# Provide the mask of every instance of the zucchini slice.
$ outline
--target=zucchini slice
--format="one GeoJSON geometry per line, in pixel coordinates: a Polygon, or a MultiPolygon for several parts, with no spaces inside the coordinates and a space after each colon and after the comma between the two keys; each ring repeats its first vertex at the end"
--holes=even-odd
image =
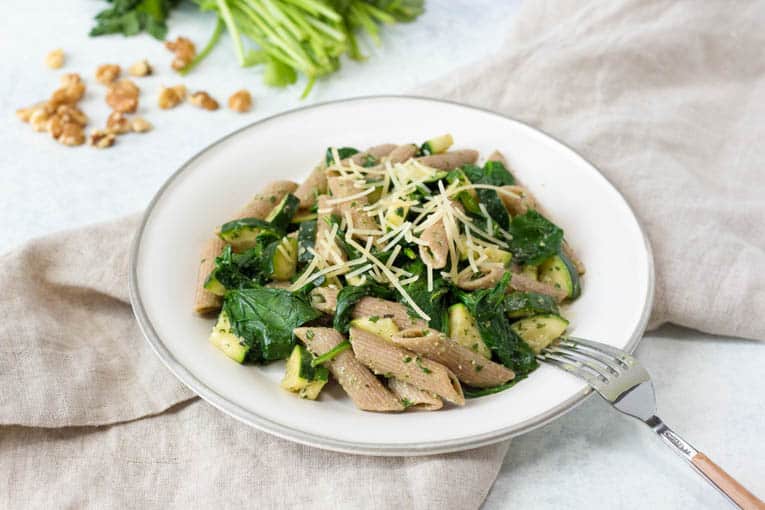
{"type": "Polygon", "coordinates": [[[510,266],[512,259],[512,253],[507,251],[496,248],[487,247],[484,252],[489,262],[493,262],[502,264],[506,267],[510,266]]]}
{"type": "Polygon", "coordinates": [[[290,193],[284,196],[284,198],[271,211],[266,217],[265,221],[274,228],[284,232],[286,231],[292,219],[299,208],[300,200],[294,195],[290,193]]]}
{"type": "Polygon", "coordinates": [[[229,319],[226,313],[222,311],[219,315],[218,320],[212,330],[209,340],[212,344],[233,360],[239,363],[243,363],[250,347],[244,344],[243,340],[232,332],[229,319]]]}
{"type": "Polygon", "coordinates": [[[315,246],[318,225],[317,224],[317,220],[308,220],[310,221],[301,222],[298,233],[298,260],[301,264],[305,264],[309,263],[313,260],[314,256],[309,250],[314,248],[315,246]]]}
{"type": "Polygon", "coordinates": [[[285,376],[281,382],[281,387],[291,392],[296,393],[302,398],[313,400],[317,398],[321,390],[328,380],[328,369],[322,366],[311,367],[312,356],[302,345],[298,344],[294,348],[286,364],[285,376]]]}
{"type": "Polygon", "coordinates": [[[220,228],[219,237],[231,245],[235,252],[242,252],[255,246],[257,237],[263,229],[272,229],[271,225],[266,221],[255,218],[243,218],[223,224],[220,228]]]}
{"type": "Polygon", "coordinates": [[[274,252],[273,259],[273,271],[272,275],[273,279],[282,281],[289,280],[295,274],[297,265],[298,255],[298,239],[289,236],[283,238],[274,252]]]}
{"type": "Polygon", "coordinates": [[[561,252],[544,261],[539,267],[539,280],[553,285],[557,288],[563,289],[567,294],[567,298],[572,299],[576,299],[581,293],[581,287],[578,273],[574,265],[568,257],[561,252]]]}
{"type": "Polygon", "coordinates": [[[223,296],[226,290],[225,286],[218,280],[216,276],[216,272],[213,270],[205,282],[204,287],[207,291],[219,296],[223,296]]]}
{"type": "Polygon", "coordinates": [[[483,340],[481,336],[475,320],[466,306],[462,302],[451,306],[448,310],[448,322],[450,338],[464,347],[474,351],[486,358],[491,360],[491,351],[483,340]]]}
{"type": "Polygon", "coordinates": [[[352,320],[350,324],[352,326],[383,338],[388,341],[392,341],[392,338],[400,331],[393,319],[388,317],[382,318],[374,316],[372,317],[365,317],[352,320]]]}
{"type": "Polygon", "coordinates": [[[438,154],[445,152],[453,145],[453,138],[451,134],[445,134],[433,138],[423,143],[420,149],[420,151],[423,155],[438,154]]]}
{"type": "Polygon", "coordinates": [[[552,314],[536,315],[517,321],[510,328],[522,339],[537,353],[561,336],[567,329],[569,321],[558,315],[552,314]]]}
{"type": "Polygon", "coordinates": [[[554,299],[550,296],[532,292],[517,292],[509,293],[505,299],[504,305],[508,316],[513,319],[528,317],[533,315],[548,314],[559,315],[559,309],[554,299]]]}
{"type": "Polygon", "coordinates": [[[392,229],[401,226],[405,221],[409,211],[409,205],[408,205],[402,201],[398,201],[390,206],[386,212],[385,217],[386,225],[392,229]]]}

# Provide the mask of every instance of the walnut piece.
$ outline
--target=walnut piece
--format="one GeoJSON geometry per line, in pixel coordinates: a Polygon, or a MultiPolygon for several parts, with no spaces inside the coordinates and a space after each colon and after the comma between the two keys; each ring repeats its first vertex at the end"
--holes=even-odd
{"type": "Polygon", "coordinates": [[[122,79],[111,85],[107,91],[106,98],[106,102],[114,111],[125,113],[131,113],[135,112],[138,106],[138,97],[140,90],[132,81],[126,79],[122,79]]]}
{"type": "Polygon", "coordinates": [[[104,85],[109,85],[113,83],[118,79],[121,74],[121,67],[116,64],[104,64],[99,66],[96,70],[95,77],[98,82],[104,85]]]}
{"type": "Polygon", "coordinates": [[[85,140],[85,137],[82,126],[72,123],[66,123],[62,125],[61,134],[57,137],[57,141],[68,146],[75,146],[83,144],[85,140]]]}
{"type": "Polygon", "coordinates": [[[228,99],[228,105],[231,110],[241,113],[248,112],[252,107],[252,98],[249,92],[243,89],[236,92],[228,99]]]}
{"type": "Polygon", "coordinates": [[[214,99],[206,92],[202,91],[199,91],[192,94],[189,99],[192,104],[201,108],[211,111],[219,109],[219,103],[214,99]]]}
{"type": "Polygon", "coordinates": [[[47,127],[48,121],[51,115],[50,111],[47,106],[36,108],[30,113],[29,122],[34,130],[40,132],[46,131],[47,127]]]}
{"type": "Polygon", "coordinates": [[[128,133],[131,129],[131,125],[129,120],[125,117],[123,113],[118,111],[113,111],[107,119],[106,128],[105,132],[111,133],[116,135],[121,134],[128,133]]]}
{"type": "Polygon", "coordinates": [[[82,126],[87,125],[88,121],[87,115],[75,106],[67,104],[59,106],[56,110],[56,115],[65,123],[73,123],[82,126]]]}
{"type": "Polygon", "coordinates": [[[176,55],[172,62],[173,69],[180,70],[190,63],[196,55],[196,51],[194,43],[190,39],[183,37],[179,37],[174,41],[166,41],[164,46],[176,55]]]}
{"type": "Polygon", "coordinates": [[[62,49],[58,48],[53,50],[47,54],[45,59],[45,63],[49,68],[54,69],[58,69],[62,67],[66,58],[62,49]]]}
{"type": "Polygon", "coordinates": [[[148,131],[152,129],[153,125],[142,117],[134,117],[131,122],[131,127],[133,131],[139,133],[143,133],[148,131]]]}
{"type": "Polygon", "coordinates": [[[93,146],[97,148],[106,148],[110,147],[114,144],[116,136],[114,133],[109,132],[105,130],[100,130],[96,129],[91,131],[88,141],[89,145],[93,146]]]}
{"type": "Polygon", "coordinates": [[[144,59],[136,62],[128,68],[128,73],[133,76],[137,77],[141,77],[153,74],[153,69],[147,60],[144,59]]]}
{"type": "Polygon", "coordinates": [[[185,94],[185,87],[181,86],[171,87],[162,87],[158,97],[158,104],[161,109],[172,109],[183,101],[185,94]],[[182,91],[178,87],[183,87],[182,91]],[[183,92],[183,94],[179,93],[183,92]]]}
{"type": "Polygon", "coordinates": [[[46,124],[46,129],[51,136],[56,139],[62,135],[64,123],[60,116],[55,114],[49,118],[46,124]]]}

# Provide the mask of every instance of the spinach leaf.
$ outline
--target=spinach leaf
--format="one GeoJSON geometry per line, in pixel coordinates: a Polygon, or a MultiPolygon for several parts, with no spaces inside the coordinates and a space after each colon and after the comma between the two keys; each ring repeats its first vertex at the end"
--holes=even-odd
{"type": "Polygon", "coordinates": [[[475,184],[487,184],[497,186],[511,185],[515,184],[515,180],[513,176],[504,166],[501,162],[495,161],[487,161],[483,168],[471,164],[463,165],[461,168],[470,181],[475,184]]]}
{"type": "MultiPolygon", "coordinates": [[[[489,216],[494,222],[504,229],[507,230],[510,224],[510,216],[497,192],[493,190],[483,189],[477,189],[476,192],[480,203],[484,205],[489,216]]],[[[496,232],[489,232],[495,236],[496,232]]]]}
{"type": "Polygon", "coordinates": [[[516,378],[526,375],[538,367],[534,352],[511,328],[510,322],[504,311],[505,292],[511,277],[511,273],[504,273],[502,278],[494,288],[478,290],[473,292],[456,291],[458,299],[467,306],[469,310],[476,320],[481,336],[486,344],[496,355],[502,364],[516,372],[516,378]]]}
{"type": "MultiPolygon", "coordinates": [[[[352,147],[341,147],[336,149],[341,160],[357,154],[359,151],[352,147]]],[[[334,160],[334,157],[332,151],[333,147],[328,147],[325,154],[325,162],[328,166],[332,164],[334,160]]]]}
{"type": "Polygon", "coordinates": [[[304,295],[281,289],[256,286],[251,288],[228,290],[224,299],[223,309],[230,319],[233,332],[244,340],[251,348],[250,360],[267,362],[288,357],[294,345],[292,330],[318,317],[322,314],[314,309],[304,295]]]}
{"type": "Polygon", "coordinates": [[[509,382],[492,387],[484,388],[475,388],[463,385],[463,393],[466,398],[476,398],[501,392],[512,387],[519,382],[527,377],[527,373],[520,376],[516,374],[516,377],[509,382]]]}
{"type": "MultiPolygon", "coordinates": [[[[408,264],[405,269],[414,275],[421,276],[415,281],[403,287],[412,299],[430,318],[429,326],[440,331],[445,331],[448,327],[448,316],[449,296],[450,287],[446,281],[441,277],[440,272],[434,272],[433,277],[433,290],[429,291],[427,285],[426,266],[423,261],[418,259],[408,264]]],[[[416,316],[412,310],[411,315],[416,316]]]]}
{"type": "Polygon", "coordinates": [[[281,239],[277,234],[267,231],[261,233],[257,236],[255,246],[242,253],[234,253],[230,245],[226,245],[221,255],[216,258],[213,276],[227,289],[233,289],[252,286],[254,284],[263,284],[269,278],[273,271],[272,262],[274,252],[281,239]]]}
{"type": "Polygon", "coordinates": [[[509,231],[513,238],[509,241],[509,249],[513,254],[513,261],[521,264],[539,264],[549,257],[555,254],[560,250],[564,231],[534,210],[528,210],[525,214],[514,217],[511,222],[509,231]]]}
{"type": "Polygon", "coordinates": [[[333,323],[333,327],[340,332],[344,334],[348,332],[351,319],[351,313],[353,308],[363,297],[370,296],[391,300],[395,298],[395,292],[391,289],[385,286],[373,282],[369,282],[359,286],[346,286],[338,293],[335,314],[333,323]]]}
{"type": "Polygon", "coordinates": [[[523,292],[517,291],[507,295],[504,302],[504,309],[510,318],[518,318],[541,314],[559,314],[559,309],[553,297],[547,295],[531,292],[523,292]]]}

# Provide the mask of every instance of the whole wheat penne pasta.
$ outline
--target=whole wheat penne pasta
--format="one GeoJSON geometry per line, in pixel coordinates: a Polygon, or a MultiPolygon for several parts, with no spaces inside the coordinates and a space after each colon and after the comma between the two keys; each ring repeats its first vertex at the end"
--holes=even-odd
{"type": "Polygon", "coordinates": [[[565,290],[559,288],[547,283],[541,282],[529,276],[514,270],[508,287],[509,290],[515,290],[527,292],[533,292],[547,295],[554,298],[556,302],[560,303],[565,299],[567,294],[565,290]]]}
{"type": "Polygon", "coordinates": [[[471,386],[480,388],[496,386],[507,382],[515,377],[514,372],[502,365],[494,362],[448,338],[445,334],[433,329],[415,329],[402,330],[398,335],[393,335],[393,342],[400,346],[429,359],[439,362],[453,371],[460,381],[471,386]]]}
{"type": "Polygon", "coordinates": [[[473,290],[484,289],[492,287],[498,283],[505,272],[505,267],[501,264],[484,262],[478,266],[479,273],[474,273],[471,267],[467,267],[458,274],[455,280],[455,285],[460,288],[466,290],[473,290]]]}
{"type": "Polygon", "coordinates": [[[371,369],[374,373],[399,379],[425,391],[429,391],[456,405],[464,405],[464,398],[459,380],[448,368],[439,363],[422,357],[412,352],[392,344],[380,337],[355,327],[350,327],[350,340],[354,353],[359,361],[371,369]]]}
{"type": "Polygon", "coordinates": [[[327,193],[327,183],[326,170],[325,165],[321,164],[316,166],[305,180],[295,190],[294,194],[300,201],[300,208],[306,209],[312,207],[316,202],[318,195],[327,193]]]}
{"type": "MultiPolygon", "coordinates": [[[[215,264],[215,259],[221,252],[226,244],[215,236],[206,242],[203,247],[201,261],[198,271],[194,305],[194,311],[199,314],[207,314],[219,309],[222,302],[221,298],[207,291],[204,286],[215,264]]],[[[264,219],[273,208],[289,193],[294,192],[298,185],[291,181],[273,181],[264,187],[262,191],[257,194],[250,203],[241,210],[233,219],[238,219],[252,217],[260,219],[264,219]]]]}
{"type": "Polygon", "coordinates": [[[447,242],[447,238],[446,231],[443,220],[439,220],[426,228],[421,234],[420,239],[424,244],[419,244],[419,253],[421,258],[426,264],[431,265],[435,269],[440,269],[446,266],[449,249],[447,242]]]}
{"type": "Polygon", "coordinates": [[[418,148],[415,144],[405,144],[397,146],[389,155],[387,160],[391,163],[402,163],[408,160],[416,155],[418,148]]]}
{"type": "Polygon", "coordinates": [[[332,200],[353,196],[354,198],[340,202],[336,206],[344,219],[349,215],[355,232],[353,236],[358,238],[365,239],[370,235],[370,232],[382,232],[376,221],[362,210],[362,207],[368,204],[368,197],[364,195],[359,196],[360,190],[354,187],[354,180],[350,178],[334,176],[328,178],[328,186],[332,193],[332,200]]]}
{"type": "Polygon", "coordinates": [[[466,164],[473,164],[478,158],[478,152],[470,149],[465,149],[461,150],[451,151],[445,153],[426,156],[416,159],[423,165],[441,170],[451,170],[466,164]]]}
{"type": "MultiPolygon", "coordinates": [[[[401,401],[392,393],[361,363],[356,358],[351,350],[345,350],[324,364],[327,367],[359,409],[370,411],[401,411],[405,408],[401,401]]],[[[315,356],[324,354],[345,340],[337,330],[330,328],[302,327],[296,328],[293,332],[315,356]]]]}
{"type": "Polygon", "coordinates": [[[216,236],[209,239],[204,245],[202,250],[197,282],[194,304],[194,311],[202,316],[216,311],[221,308],[222,301],[222,297],[207,291],[204,286],[208,277],[215,267],[215,260],[224,248],[225,242],[216,236]]]}
{"type": "Polygon", "coordinates": [[[443,401],[436,395],[420,389],[410,384],[395,378],[392,378],[388,380],[388,388],[400,399],[407,409],[411,408],[432,411],[443,408],[443,401]]]}
{"type": "Polygon", "coordinates": [[[282,180],[270,182],[257,194],[253,198],[245,207],[238,212],[234,219],[253,218],[264,219],[268,214],[288,193],[292,193],[297,189],[298,185],[292,181],[282,180]]]}
{"type": "Polygon", "coordinates": [[[334,315],[336,308],[339,289],[330,287],[318,287],[311,290],[310,297],[312,307],[326,314],[334,315]]]}
{"type": "Polygon", "coordinates": [[[412,316],[410,310],[403,304],[372,297],[365,297],[359,300],[352,311],[352,317],[357,318],[370,317],[375,316],[383,318],[391,318],[399,329],[418,328],[422,328],[427,327],[427,323],[422,319],[416,316],[412,316]]]}
{"type": "Polygon", "coordinates": [[[364,151],[354,155],[349,158],[357,165],[363,165],[367,156],[372,156],[378,161],[391,153],[396,148],[396,144],[381,144],[369,148],[364,151]]]}

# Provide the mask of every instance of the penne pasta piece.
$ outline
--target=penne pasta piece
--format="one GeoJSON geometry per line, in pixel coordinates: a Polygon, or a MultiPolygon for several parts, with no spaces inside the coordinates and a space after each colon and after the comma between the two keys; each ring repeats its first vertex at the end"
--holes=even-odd
{"type": "Polygon", "coordinates": [[[357,153],[350,158],[356,165],[363,166],[366,156],[373,156],[378,161],[387,156],[396,148],[396,144],[383,144],[375,146],[369,148],[363,152],[357,153]]]}
{"type": "Polygon", "coordinates": [[[585,274],[586,268],[584,264],[573,249],[565,239],[562,244],[562,249],[565,254],[571,261],[574,265],[580,275],[585,274]]]}
{"type": "Polygon", "coordinates": [[[289,193],[292,193],[299,187],[295,182],[283,180],[285,181],[275,181],[271,182],[265,187],[242,209],[237,214],[233,219],[252,218],[264,219],[273,208],[289,193]]]}
{"type": "Polygon", "coordinates": [[[397,146],[388,156],[388,161],[393,164],[398,163],[402,163],[407,161],[416,155],[418,148],[415,144],[406,144],[397,146]]]}
{"type": "Polygon", "coordinates": [[[556,287],[550,284],[542,282],[520,272],[516,272],[515,267],[508,287],[509,290],[515,290],[527,292],[534,292],[547,295],[553,298],[559,303],[565,299],[567,294],[565,290],[556,287]]]}
{"type": "Polygon", "coordinates": [[[479,388],[493,387],[507,382],[515,377],[514,372],[502,365],[494,362],[448,338],[445,334],[433,329],[407,329],[393,336],[393,342],[398,345],[413,352],[442,364],[452,370],[460,381],[471,386],[479,388]]]}
{"type": "Polygon", "coordinates": [[[485,262],[477,266],[479,271],[474,273],[472,268],[468,266],[458,274],[455,280],[455,285],[462,289],[471,291],[479,289],[484,289],[492,287],[497,284],[505,272],[504,265],[497,263],[489,263],[485,262]]]}
{"type": "Polygon", "coordinates": [[[395,378],[391,378],[388,382],[389,389],[400,399],[407,409],[412,408],[433,411],[443,408],[443,402],[438,396],[423,390],[419,389],[412,385],[395,378]]]}
{"type": "MultiPolygon", "coordinates": [[[[209,314],[219,309],[222,302],[221,298],[207,291],[204,286],[215,265],[215,259],[221,252],[225,243],[216,236],[206,242],[203,248],[200,264],[198,271],[194,305],[194,311],[201,315],[209,314]]],[[[290,181],[272,181],[261,192],[254,197],[252,201],[239,212],[233,219],[252,217],[262,219],[289,193],[294,192],[298,185],[290,181]]]]}
{"type": "MultiPolygon", "coordinates": [[[[345,350],[324,364],[330,371],[359,409],[370,411],[401,411],[405,408],[400,399],[391,392],[357,359],[351,350],[345,350]]],[[[332,328],[302,327],[293,331],[296,337],[302,341],[314,356],[321,356],[345,340],[339,332],[332,328]]]]}
{"type": "Polygon", "coordinates": [[[300,200],[300,208],[307,209],[313,206],[316,202],[318,195],[327,193],[327,185],[326,168],[321,164],[316,166],[305,180],[297,188],[293,194],[300,200]]]}
{"type": "Polygon", "coordinates": [[[221,252],[225,246],[225,242],[216,236],[209,239],[205,244],[202,251],[198,275],[194,305],[194,310],[197,314],[206,315],[219,310],[222,304],[222,297],[207,291],[204,286],[208,277],[215,267],[215,260],[221,252]]]}
{"type": "Polygon", "coordinates": [[[419,244],[419,253],[421,258],[426,264],[431,266],[435,269],[440,269],[446,266],[449,248],[448,246],[446,230],[442,219],[427,227],[422,233],[420,238],[425,244],[419,244]]]}
{"type": "Polygon", "coordinates": [[[334,315],[336,308],[339,289],[330,287],[318,287],[311,290],[310,295],[311,306],[320,311],[327,314],[334,315]]]}
{"type": "Polygon", "coordinates": [[[390,343],[380,337],[355,327],[350,327],[350,339],[353,351],[359,361],[371,369],[374,373],[398,379],[408,383],[420,389],[434,393],[444,399],[457,405],[464,405],[465,400],[459,380],[448,368],[439,363],[422,357],[412,352],[390,343]]]}
{"type": "Polygon", "coordinates": [[[470,149],[463,149],[439,154],[421,157],[416,159],[423,165],[441,170],[452,170],[466,164],[473,164],[478,158],[478,152],[470,149]]]}
{"type": "Polygon", "coordinates": [[[355,234],[354,237],[365,239],[370,235],[366,232],[375,231],[379,231],[380,227],[377,222],[363,211],[362,207],[368,204],[368,199],[367,195],[358,196],[360,191],[354,187],[353,179],[345,177],[332,176],[328,178],[328,186],[333,195],[332,199],[340,199],[346,197],[355,196],[355,198],[341,202],[336,206],[342,217],[350,216],[353,225],[353,229],[362,231],[355,234]]]}
{"type": "Polygon", "coordinates": [[[546,215],[540,208],[532,194],[525,187],[518,185],[505,185],[500,188],[513,194],[505,193],[498,193],[505,207],[512,216],[525,214],[530,209],[537,210],[541,214],[546,215]]]}
{"type": "Polygon", "coordinates": [[[330,221],[334,211],[334,207],[327,203],[330,197],[327,195],[322,195],[318,197],[318,206],[317,229],[315,248],[316,252],[331,265],[346,261],[347,257],[344,251],[339,247],[335,238],[331,236],[332,227],[330,221]]]}
{"type": "Polygon", "coordinates": [[[403,304],[372,297],[365,297],[360,299],[352,311],[352,317],[356,318],[371,317],[375,316],[383,318],[391,318],[399,329],[418,328],[427,328],[427,322],[420,318],[412,315],[409,309],[403,304]]]}

